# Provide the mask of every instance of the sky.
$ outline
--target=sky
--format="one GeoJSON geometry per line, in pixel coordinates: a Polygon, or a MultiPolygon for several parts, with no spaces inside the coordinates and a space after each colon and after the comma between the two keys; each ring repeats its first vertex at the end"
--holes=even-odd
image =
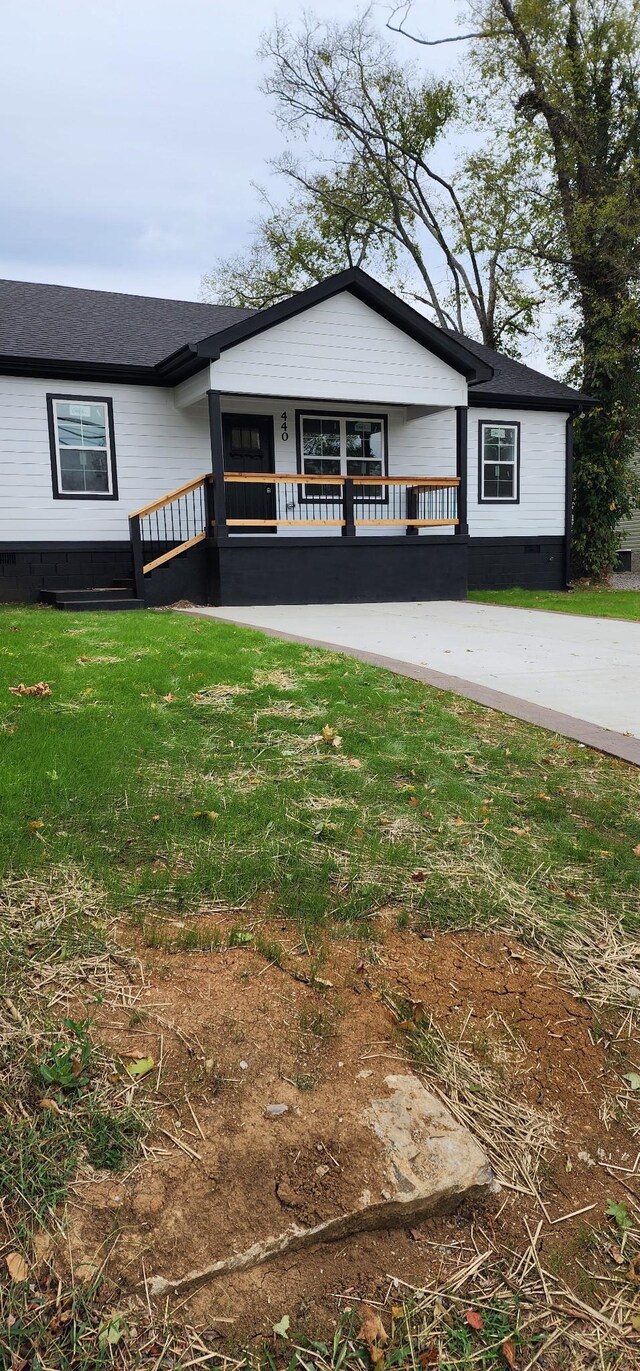
{"type": "MultiPolygon", "coordinates": [[[[0,276],[188,299],[201,299],[201,278],[217,261],[247,247],[259,205],[253,182],[268,183],[268,161],[282,151],[283,139],[260,87],[263,68],[256,54],[261,32],[277,17],[294,20],[304,6],[298,0],[127,0],[3,0],[3,45],[0,55],[0,169],[4,201],[0,216],[0,276]]],[[[420,0],[416,12],[427,19],[433,37],[450,30],[457,0],[420,0]]],[[[358,8],[355,0],[307,0],[307,7],[322,18],[348,18],[358,8]]],[[[451,48],[435,49],[434,61],[441,69],[450,58],[451,48]]],[[[416,47],[396,39],[403,55],[416,58],[416,47]]]]}

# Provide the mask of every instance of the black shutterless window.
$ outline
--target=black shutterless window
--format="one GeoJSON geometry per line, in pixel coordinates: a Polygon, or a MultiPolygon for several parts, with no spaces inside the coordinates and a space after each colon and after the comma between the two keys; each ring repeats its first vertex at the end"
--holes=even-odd
{"type": "Polygon", "coordinates": [[[118,499],[117,492],[112,404],[110,399],[84,396],[63,396],[47,395],[53,488],[55,498],[100,499],[118,499]]]}
{"type": "Polygon", "coordinates": [[[519,423],[499,424],[489,421],[481,421],[479,427],[479,502],[519,502],[520,433],[519,423]]]}

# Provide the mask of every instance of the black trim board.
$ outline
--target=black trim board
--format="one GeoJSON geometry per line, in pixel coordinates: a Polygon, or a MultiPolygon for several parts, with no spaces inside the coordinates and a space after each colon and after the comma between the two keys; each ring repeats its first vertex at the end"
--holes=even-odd
{"type": "Polygon", "coordinates": [[[547,398],[535,396],[520,396],[516,393],[482,392],[476,393],[470,384],[468,396],[468,408],[501,408],[536,411],[557,412],[574,415],[594,407],[598,402],[582,396],[580,402],[567,398],[547,398]]]}
{"type": "Polygon", "coordinates": [[[325,280],[196,343],[197,355],[211,361],[219,359],[221,352],[263,332],[346,290],[471,381],[489,381],[493,375],[493,368],[467,350],[463,344],[445,333],[359,268],[352,267],[325,280]]]}
{"type": "Polygon", "coordinates": [[[46,393],[47,414],[53,498],[59,500],[79,500],[85,503],[111,501],[119,501],[118,491],[113,403],[111,397],[80,394],[65,394],[57,393],[46,393]],[[58,479],[54,406],[54,402],[60,400],[78,403],[101,404],[106,407],[108,418],[108,431],[109,441],[107,452],[111,475],[111,491],[106,493],[91,492],[87,493],[62,491],[59,487],[58,479]]]}

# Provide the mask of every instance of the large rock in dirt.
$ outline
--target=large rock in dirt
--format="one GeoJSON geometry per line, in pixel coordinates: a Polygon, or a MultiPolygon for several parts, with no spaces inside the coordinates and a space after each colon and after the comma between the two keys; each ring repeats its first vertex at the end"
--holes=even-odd
{"type": "Polygon", "coordinates": [[[209,1266],[174,1280],[157,1275],[147,1282],[150,1293],[157,1297],[194,1289],[220,1276],[260,1265],[274,1257],[330,1241],[341,1240],[364,1231],[408,1225],[428,1216],[451,1212],[463,1201],[476,1201],[489,1192],[493,1179],[488,1159],[469,1131],[457,1123],[449,1111],[414,1075],[390,1075],[384,1080],[389,1093],[384,1098],[371,1100],[360,1120],[365,1129],[371,1129],[379,1142],[381,1170],[387,1182],[379,1197],[366,1192],[361,1195],[357,1207],[312,1227],[290,1226],[285,1232],[256,1243],[243,1252],[222,1259],[209,1266]]]}

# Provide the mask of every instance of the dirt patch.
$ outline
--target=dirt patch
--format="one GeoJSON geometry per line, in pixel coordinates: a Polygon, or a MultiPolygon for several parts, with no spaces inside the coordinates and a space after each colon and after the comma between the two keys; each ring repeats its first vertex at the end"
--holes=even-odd
{"type": "MultiPolygon", "coordinates": [[[[637,1069],[636,1046],[602,1023],[560,983],[554,971],[504,934],[441,934],[427,940],[397,926],[394,912],[381,913],[374,942],[336,941],[321,954],[287,925],[265,925],[259,933],[283,946],[282,966],[274,965],[252,945],[224,946],[232,923],[221,914],[213,925],[222,948],[214,952],[175,952],[138,945],[145,971],[132,1008],[102,1021],[99,1034],[113,1051],[152,1053],[156,1063],[154,1076],[135,1088],[155,1102],[155,1125],[139,1164],[125,1177],[86,1172],[80,1177],[68,1209],[73,1262],[106,1263],[106,1299],[127,1299],[153,1274],[177,1279],[297,1223],[308,1227],[355,1206],[364,1189],[379,1197],[385,1184],[377,1149],[361,1118],[369,1100],[384,1091],[384,1077],[413,1065],[407,1034],[389,1008],[390,996],[424,1026],[432,1019],[449,1039],[459,1040],[498,1080],[507,1112],[522,1101],[548,1116],[550,1143],[537,1181],[543,1210],[534,1197],[508,1185],[475,1219],[476,1240],[520,1251],[540,1219],[544,1225],[540,1249],[579,1290],[589,1252],[585,1224],[607,1231],[606,1206],[610,1200],[628,1201],[623,1174],[605,1167],[632,1167],[639,1145],[616,1101],[624,1071],[637,1069]],[[587,1212],[559,1225],[552,1221],[578,1210],[587,1212]]],[[[197,1291],[175,1315],[209,1328],[220,1321],[221,1336],[236,1341],[262,1336],[283,1313],[315,1336],[335,1322],[338,1298],[383,1298],[392,1276],[417,1286],[455,1266],[471,1240],[471,1215],[425,1221],[416,1231],[370,1234],[295,1255],[197,1291]]]]}

